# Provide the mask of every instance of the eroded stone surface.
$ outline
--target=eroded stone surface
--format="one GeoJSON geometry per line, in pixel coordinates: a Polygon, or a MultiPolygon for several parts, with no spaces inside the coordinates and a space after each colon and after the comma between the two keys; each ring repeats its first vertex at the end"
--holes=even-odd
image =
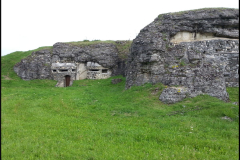
{"type": "Polygon", "coordinates": [[[165,89],[164,89],[159,98],[162,102],[169,104],[174,103],[181,101],[189,95],[189,91],[188,88],[182,87],[170,87],[165,89]]]}
{"type": "MultiPolygon", "coordinates": [[[[140,31],[138,35],[133,41],[131,46],[130,53],[127,64],[126,79],[126,89],[127,89],[134,85],[141,85],[145,83],[150,83],[154,84],[160,82],[168,86],[181,86],[188,88],[190,98],[202,94],[207,94],[223,100],[228,100],[228,95],[226,91],[226,86],[238,86],[239,74],[238,76],[239,58],[239,43],[238,36],[239,30],[238,26],[239,22],[239,14],[237,9],[201,9],[203,10],[189,11],[181,13],[172,13],[160,15],[151,23],[140,31]]],[[[164,102],[164,97],[160,99],[164,102]]]]}
{"type": "Polygon", "coordinates": [[[18,63],[14,66],[14,70],[17,74],[20,77],[24,80],[41,79],[53,79],[53,75],[51,73],[51,51],[49,50],[40,50],[42,51],[33,52],[32,55],[26,58],[21,60],[22,61],[18,63]]]}

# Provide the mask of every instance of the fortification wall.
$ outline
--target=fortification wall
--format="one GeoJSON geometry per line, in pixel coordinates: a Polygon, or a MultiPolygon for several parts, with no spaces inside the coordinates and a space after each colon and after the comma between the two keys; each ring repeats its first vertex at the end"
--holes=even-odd
{"type": "Polygon", "coordinates": [[[181,100],[186,97],[193,97],[202,94],[207,94],[226,101],[228,100],[228,95],[226,91],[226,86],[238,87],[239,76],[238,72],[239,62],[239,43],[238,36],[239,30],[238,26],[239,22],[239,14],[237,9],[202,9],[193,11],[187,11],[179,13],[170,13],[159,15],[154,21],[144,28],[134,40],[131,46],[130,53],[127,63],[126,80],[126,89],[130,88],[134,85],[141,85],[145,83],[150,83],[154,84],[160,82],[172,89],[165,89],[159,99],[166,103],[174,103],[181,100]],[[173,89],[176,86],[184,88],[183,90],[173,89]]]}

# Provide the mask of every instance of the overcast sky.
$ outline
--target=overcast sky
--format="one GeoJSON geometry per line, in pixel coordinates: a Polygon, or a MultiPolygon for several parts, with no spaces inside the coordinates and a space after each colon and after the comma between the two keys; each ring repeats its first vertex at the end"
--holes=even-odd
{"type": "Polygon", "coordinates": [[[1,16],[2,23],[1,30],[2,39],[1,56],[17,51],[26,51],[38,48],[44,46],[51,46],[57,42],[64,42],[90,40],[132,40],[136,37],[140,30],[153,21],[159,14],[173,12],[202,8],[217,7],[238,8],[238,0],[165,0],[1,0],[2,3],[1,8],[2,13],[1,16]]]}

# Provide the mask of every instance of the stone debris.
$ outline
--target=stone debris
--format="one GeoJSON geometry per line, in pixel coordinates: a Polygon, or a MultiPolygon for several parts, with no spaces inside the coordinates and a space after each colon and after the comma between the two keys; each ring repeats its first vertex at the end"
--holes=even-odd
{"type": "Polygon", "coordinates": [[[159,98],[162,102],[169,104],[174,103],[181,101],[185,98],[186,98],[189,93],[188,89],[184,87],[168,87],[170,88],[165,88],[161,94],[159,98]]]}
{"type": "Polygon", "coordinates": [[[232,119],[230,117],[226,116],[222,117],[221,118],[221,119],[226,120],[232,121],[232,119]]]}
{"type": "Polygon", "coordinates": [[[238,102],[234,102],[231,104],[238,105],[239,105],[238,102]]]}

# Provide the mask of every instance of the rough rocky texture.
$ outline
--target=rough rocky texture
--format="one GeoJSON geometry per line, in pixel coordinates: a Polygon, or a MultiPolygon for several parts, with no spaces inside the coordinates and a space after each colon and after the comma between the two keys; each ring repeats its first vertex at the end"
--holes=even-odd
{"type": "Polygon", "coordinates": [[[167,103],[169,104],[178,102],[182,100],[188,96],[189,92],[187,88],[183,87],[170,87],[165,89],[164,89],[162,93],[159,98],[162,102],[167,103]]]}
{"type": "Polygon", "coordinates": [[[26,58],[21,60],[22,61],[18,63],[14,66],[14,70],[17,74],[19,76],[24,80],[41,79],[53,79],[53,77],[51,73],[51,50],[45,49],[43,50],[37,51],[32,53],[32,55],[26,58]]]}
{"type": "MultiPolygon", "coordinates": [[[[188,89],[190,98],[202,94],[208,94],[223,100],[228,100],[228,95],[226,91],[226,86],[238,86],[239,48],[239,42],[238,38],[239,30],[238,26],[239,22],[239,10],[235,9],[200,9],[200,10],[180,12],[181,13],[172,13],[159,15],[154,21],[140,31],[137,37],[133,40],[128,58],[126,76],[126,90],[134,85],[141,85],[145,83],[150,83],[154,84],[159,82],[169,86],[182,86],[188,89]]],[[[173,93],[172,89],[165,89],[159,98],[166,103],[180,101],[179,97],[174,99],[175,91],[173,93]],[[171,95],[166,97],[167,93],[171,95]]]]}
{"type": "MultiPolygon", "coordinates": [[[[53,45],[53,49],[49,50],[43,50],[37,51],[32,53],[32,55],[22,60],[14,66],[14,70],[21,78],[25,80],[40,79],[53,79],[58,81],[58,84],[55,86],[63,87],[66,85],[65,78],[66,74],[70,76],[70,85],[72,85],[73,80],[86,79],[96,79],[107,78],[111,76],[120,75],[125,75],[125,61],[124,57],[127,53],[125,49],[120,55],[120,52],[116,45],[111,43],[99,43],[87,45],[75,45],[67,43],[61,43],[59,42],[53,45]]],[[[123,45],[127,42],[123,42],[117,46],[123,45]]]]}
{"type": "Polygon", "coordinates": [[[109,68],[113,68],[116,66],[118,59],[118,55],[117,50],[115,45],[111,44],[97,44],[83,47],[79,46],[77,46],[65,43],[56,43],[53,45],[52,58],[53,56],[52,63],[61,62],[77,62],[81,63],[92,62],[97,62],[104,67],[109,68]]]}

